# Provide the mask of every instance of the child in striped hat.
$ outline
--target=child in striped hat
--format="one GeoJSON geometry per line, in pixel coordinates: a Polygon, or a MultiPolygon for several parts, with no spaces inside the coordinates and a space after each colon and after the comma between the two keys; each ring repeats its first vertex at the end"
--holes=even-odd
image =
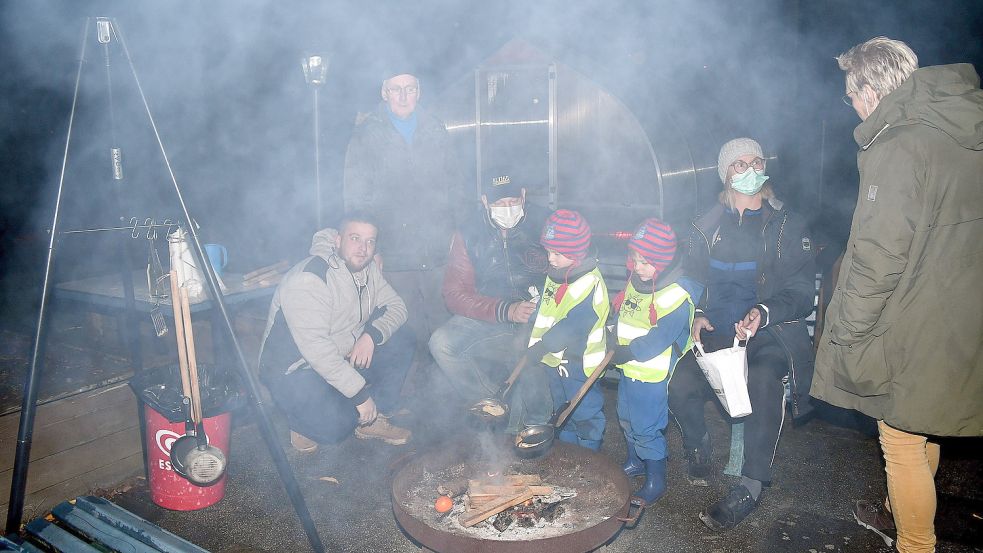
{"type": "MultiPolygon", "coordinates": [[[[529,364],[538,363],[548,376],[554,406],[561,405],[572,398],[594,370],[605,370],[601,364],[605,355],[604,325],[610,310],[607,289],[594,255],[589,254],[591,239],[590,227],[578,212],[559,209],[548,218],[539,240],[547,252],[550,265],[531,335],[527,357],[529,364]]],[[[585,395],[557,435],[561,441],[580,445],[596,451],[600,448],[606,421],[603,412],[603,394],[595,385],[585,395]]]]}
{"type": "Polygon", "coordinates": [[[645,476],[645,482],[636,494],[647,505],[659,499],[666,492],[666,467],[667,449],[664,430],[668,422],[668,381],[682,353],[691,348],[690,331],[694,315],[694,304],[689,292],[680,282],[687,283],[678,267],[670,271],[677,246],[676,236],[670,226],[655,218],[649,218],[642,223],[628,243],[630,254],[627,264],[630,274],[626,288],[616,299],[617,330],[610,346],[615,352],[612,362],[623,372],[618,391],[618,418],[627,440],[627,459],[622,468],[629,477],[645,476]]]}

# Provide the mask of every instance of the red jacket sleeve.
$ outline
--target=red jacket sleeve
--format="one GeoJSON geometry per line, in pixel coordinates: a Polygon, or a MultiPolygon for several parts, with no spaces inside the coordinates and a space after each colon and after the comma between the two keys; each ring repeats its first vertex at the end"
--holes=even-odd
{"type": "Polygon", "coordinates": [[[447,307],[451,313],[473,319],[489,322],[506,322],[498,318],[498,314],[507,312],[504,308],[505,303],[502,299],[481,295],[477,292],[475,282],[475,271],[464,245],[463,236],[456,230],[452,238],[449,259],[445,271],[442,292],[447,307]]]}

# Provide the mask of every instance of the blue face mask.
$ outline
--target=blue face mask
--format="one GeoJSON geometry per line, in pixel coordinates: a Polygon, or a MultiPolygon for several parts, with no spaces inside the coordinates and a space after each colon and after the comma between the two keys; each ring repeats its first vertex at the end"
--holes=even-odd
{"type": "Polygon", "coordinates": [[[731,188],[738,192],[749,196],[757,193],[762,187],[769,177],[756,171],[752,167],[748,167],[744,173],[734,175],[731,180],[731,188]]]}

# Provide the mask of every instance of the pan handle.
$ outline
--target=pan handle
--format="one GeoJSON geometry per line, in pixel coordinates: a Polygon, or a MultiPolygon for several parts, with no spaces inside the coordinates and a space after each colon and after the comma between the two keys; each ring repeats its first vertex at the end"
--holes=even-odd
{"type": "Polygon", "coordinates": [[[634,528],[647,505],[643,499],[634,496],[629,499],[628,513],[626,517],[617,517],[618,520],[624,523],[627,528],[634,528]],[[632,514],[632,508],[635,507],[634,514],[632,514]]]}
{"type": "Polygon", "coordinates": [[[527,361],[527,357],[522,356],[515,367],[513,371],[503,385],[495,397],[502,399],[506,396],[522,371],[527,361]]]}
{"type": "Polygon", "coordinates": [[[592,374],[584,383],[573,398],[569,401],[567,406],[562,411],[554,424],[556,428],[561,428],[570,415],[577,407],[582,399],[591,387],[604,372],[607,366],[614,354],[614,350],[610,350],[606,354],[601,363],[597,366],[592,374]]]}

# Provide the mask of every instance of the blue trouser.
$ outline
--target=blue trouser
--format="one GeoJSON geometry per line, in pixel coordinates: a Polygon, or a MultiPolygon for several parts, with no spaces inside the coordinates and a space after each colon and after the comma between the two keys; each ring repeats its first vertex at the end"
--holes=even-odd
{"type": "MultiPolygon", "coordinates": [[[[501,386],[525,349],[525,339],[528,333],[528,328],[505,323],[492,323],[455,315],[433,333],[429,341],[430,353],[456,393],[468,404],[493,395],[501,386]]],[[[524,370],[515,384],[509,396],[510,416],[508,431],[515,433],[524,425],[543,424],[547,422],[552,411],[552,403],[545,374],[540,371],[524,370]]]]}
{"type": "MultiPolygon", "coordinates": [[[[598,384],[594,384],[584,396],[579,405],[573,412],[559,432],[558,437],[560,441],[576,444],[595,450],[599,450],[606,423],[606,419],[603,410],[603,395],[598,384]]],[[[558,369],[541,364],[541,368],[549,374],[549,384],[555,407],[559,410],[566,401],[573,399],[587,378],[579,364],[568,363],[560,366],[566,369],[564,377],[558,369]]]]}
{"type": "Polygon", "coordinates": [[[634,447],[637,454],[642,460],[660,460],[667,458],[667,446],[664,432],[668,422],[668,378],[660,382],[645,382],[622,376],[619,383],[617,411],[620,425],[624,433],[629,447],[634,447]]]}
{"type": "MultiPolygon", "coordinates": [[[[302,368],[286,375],[279,373],[265,373],[263,380],[278,407],[285,413],[289,428],[320,443],[337,443],[348,437],[354,430],[358,422],[358,415],[354,402],[325,381],[317,372],[310,368],[302,368]]],[[[370,367],[360,371],[369,387],[369,392],[380,413],[387,414],[396,410],[401,389],[414,352],[414,335],[402,326],[386,343],[376,346],[370,367]]]]}

